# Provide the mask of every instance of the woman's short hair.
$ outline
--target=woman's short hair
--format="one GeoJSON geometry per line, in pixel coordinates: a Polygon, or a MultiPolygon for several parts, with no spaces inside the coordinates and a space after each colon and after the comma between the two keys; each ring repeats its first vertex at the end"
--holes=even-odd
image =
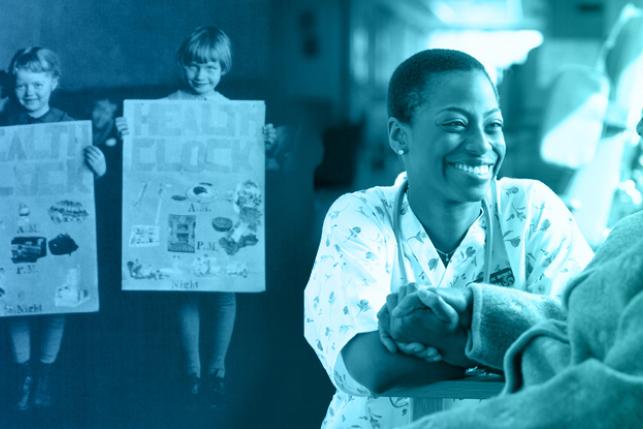
{"type": "Polygon", "coordinates": [[[415,109],[425,102],[425,93],[426,85],[431,75],[438,73],[454,71],[481,71],[489,80],[495,92],[496,88],[483,65],[473,57],[461,51],[445,49],[429,49],[417,53],[402,62],[395,70],[389,82],[387,101],[388,116],[395,118],[404,123],[410,123],[415,109]]]}
{"type": "Polygon", "coordinates": [[[221,66],[222,73],[226,73],[230,70],[232,63],[230,38],[221,30],[212,26],[202,26],[195,29],[182,43],[177,52],[177,61],[182,65],[186,65],[192,63],[206,63],[212,61],[218,61],[221,66]]]}
{"type": "Polygon", "coordinates": [[[18,50],[11,60],[8,71],[14,78],[19,70],[33,72],[41,72],[50,73],[52,77],[57,78],[61,77],[61,70],[60,61],[57,54],[49,49],[38,47],[29,47],[18,50]]]}

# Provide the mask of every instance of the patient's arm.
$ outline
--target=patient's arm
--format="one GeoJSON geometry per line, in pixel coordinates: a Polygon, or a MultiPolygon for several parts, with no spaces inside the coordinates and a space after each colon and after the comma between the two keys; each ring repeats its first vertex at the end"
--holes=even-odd
{"type": "Polygon", "coordinates": [[[473,293],[473,301],[470,334],[466,349],[467,356],[485,365],[496,368],[501,368],[504,354],[512,343],[521,335],[530,328],[543,321],[550,319],[560,320],[565,318],[564,311],[559,300],[555,298],[530,293],[519,290],[498,286],[474,283],[468,286],[473,293]]]}

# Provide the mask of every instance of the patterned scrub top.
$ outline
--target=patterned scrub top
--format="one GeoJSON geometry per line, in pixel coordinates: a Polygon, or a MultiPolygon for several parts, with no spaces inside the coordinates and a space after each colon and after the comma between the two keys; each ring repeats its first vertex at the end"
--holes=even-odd
{"type": "Polygon", "coordinates": [[[376,397],[351,377],[345,367],[340,351],[357,334],[376,331],[378,327],[377,312],[385,303],[388,294],[395,291],[404,282],[399,273],[398,243],[393,228],[393,210],[399,210],[399,235],[407,281],[426,287],[464,287],[471,282],[482,281],[485,261],[485,243],[487,236],[487,219],[494,221],[490,277],[490,283],[536,294],[558,297],[568,280],[583,269],[592,257],[592,252],[563,202],[544,184],[534,180],[502,178],[496,185],[497,204],[492,206],[490,216],[481,216],[472,224],[448,265],[444,266],[428,236],[409,206],[405,192],[399,205],[395,208],[395,196],[403,190],[404,178],[402,174],[393,186],[372,188],[344,195],[334,202],[325,218],[319,250],[305,293],[305,337],[316,353],[337,390],[328,409],[322,428],[386,428],[411,423],[411,398],[376,397]]]}

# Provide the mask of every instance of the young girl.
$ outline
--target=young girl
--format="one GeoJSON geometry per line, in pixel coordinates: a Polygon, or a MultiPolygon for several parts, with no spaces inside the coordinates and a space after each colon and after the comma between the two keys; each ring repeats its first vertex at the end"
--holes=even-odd
{"type": "MultiPolygon", "coordinates": [[[[9,337],[18,371],[17,395],[15,404],[18,410],[24,411],[33,406],[39,408],[48,407],[51,403],[50,373],[59,351],[64,331],[65,315],[54,315],[7,318],[9,337]],[[31,345],[32,331],[39,329],[38,356],[32,356],[31,345]],[[36,369],[35,382],[32,372],[36,369]],[[38,368],[33,368],[34,362],[38,368]]],[[[1,126],[48,123],[74,120],[68,114],[58,109],[50,107],[49,103],[52,92],[57,88],[61,74],[59,59],[53,51],[44,48],[32,47],[19,50],[12,59],[9,67],[10,83],[13,91],[12,98],[0,121],[1,126]]],[[[106,171],[105,157],[97,147],[89,146],[84,148],[84,161],[96,177],[101,177],[106,171]]]]}
{"type": "MultiPolygon", "coordinates": [[[[219,405],[223,399],[225,370],[225,358],[230,342],[234,325],[236,310],[236,299],[234,293],[213,292],[209,293],[182,293],[175,298],[182,352],[184,360],[185,392],[188,403],[195,403],[197,398],[201,397],[212,407],[219,405]],[[200,343],[203,347],[205,360],[201,359],[200,343]]],[[[177,52],[177,60],[183,79],[183,87],[167,96],[167,99],[180,100],[201,100],[222,101],[229,100],[216,90],[221,78],[231,69],[231,50],[229,38],[223,31],[215,27],[203,26],[195,29],[183,42],[177,52]]],[[[264,139],[266,143],[266,155],[270,156],[276,149],[277,132],[271,123],[264,127],[264,139]]],[[[119,117],[115,122],[121,136],[128,133],[128,126],[124,117],[119,117]]]]}

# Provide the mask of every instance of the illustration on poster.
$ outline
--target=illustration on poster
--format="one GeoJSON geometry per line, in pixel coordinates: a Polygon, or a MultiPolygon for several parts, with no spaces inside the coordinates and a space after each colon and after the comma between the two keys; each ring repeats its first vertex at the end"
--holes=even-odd
{"type": "Polygon", "coordinates": [[[68,269],[65,281],[65,283],[56,289],[54,300],[54,305],[57,307],[76,307],[90,299],[89,292],[87,289],[80,289],[80,267],[76,266],[68,269]]]}
{"type": "Polygon", "coordinates": [[[11,242],[11,252],[12,254],[11,259],[13,263],[32,263],[47,255],[46,237],[30,236],[21,236],[19,237],[14,237],[11,242]]]}
{"type": "Polygon", "coordinates": [[[168,251],[173,252],[194,253],[196,249],[195,242],[196,216],[192,215],[184,215],[170,214],[168,221],[169,228],[168,233],[168,251]]]}
{"type": "Polygon", "coordinates": [[[63,200],[57,202],[49,208],[48,213],[51,220],[55,223],[82,222],[89,214],[80,202],[68,200],[63,200]]]}
{"type": "MultiPolygon", "coordinates": [[[[262,214],[260,209],[262,202],[262,195],[259,186],[251,180],[247,180],[236,187],[233,203],[234,211],[238,214],[238,219],[232,228],[228,230],[227,235],[219,240],[219,243],[224,249],[228,255],[232,255],[236,253],[243,247],[256,245],[259,241],[256,234],[259,226],[262,214]]],[[[213,219],[213,226],[216,230],[215,224],[213,219]]]]}
{"type": "Polygon", "coordinates": [[[213,200],[215,196],[214,188],[211,183],[201,182],[194,186],[189,188],[186,193],[187,197],[188,198],[193,201],[203,203],[208,202],[213,200]]]}
{"type": "Polygon", "coordinates": [[[63,234],[58,234],[55,238],[50,240],[48,244],[50,251],[52,255],[62,255],[66,254],[70,255],[79,248],[76,242],[67,233],[61,233],[63,234]]]}
{"type": "Polygon", "coordinates": [[[126,265],[128,269],[129,274],[132,279],[149,279],[160,280],[164,279],[169,278],[171,273],[168,270],[156,269],[150,266],[145,266],[137,259],[134,261],[128,261],[126,265]]]}
{"type": "Polygon", "coordinates": [[[218,264],[215,256],[211,256],[207,254],[203,254],[195,258],[192,264],[192,273],[199,277],[211,277],[215,276],[221,272],[221,268],[218,264]]]}

